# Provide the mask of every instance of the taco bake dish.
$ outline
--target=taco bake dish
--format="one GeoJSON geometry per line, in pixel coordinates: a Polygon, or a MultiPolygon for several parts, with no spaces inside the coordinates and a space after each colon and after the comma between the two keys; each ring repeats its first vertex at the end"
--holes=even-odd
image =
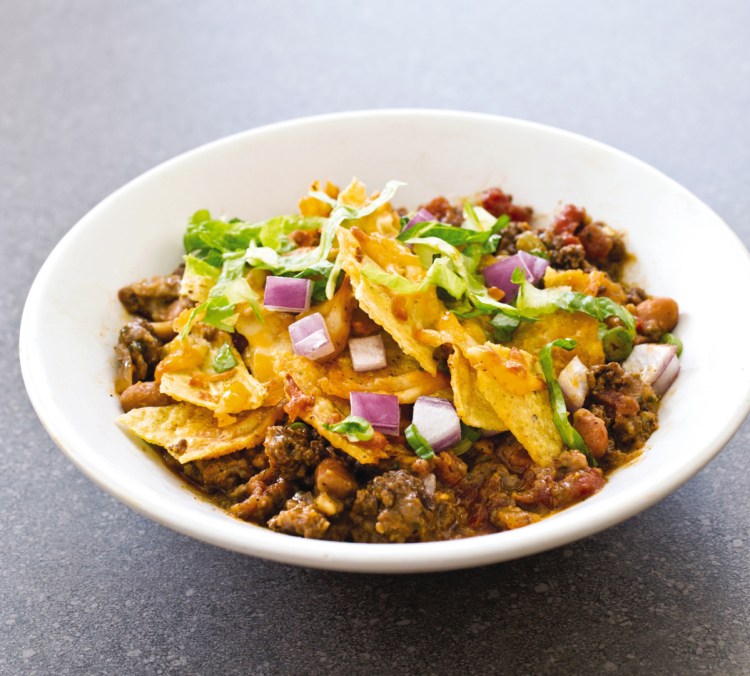
{"type": "Polygon", "coordinates": [[[678,373],[681,344],[672,332],[679,321],[676,301],[652,296],[622,279],[628,255],[623,236],[576,206],[564,205],[546,222],[496,187],[455,203],[441,196],[411,212],[390,206],[400,183],[392,181],[372,197],[356,178],[344,189],[316,182],[295,213],[257,222],[218,218],[203,210],[190,217],[184,237],[185,261],[171,274],[135,282],[119,291],[119,300],[133,317],[122,329],[117,342],[115,388],[125,412],[118,423],[157,449],[167,466],[233,516],[290,535],[342,541],[390,543],[447,540],[523,527],[595,494],[605,485],[607,473],[635,457],[658,426],[658,406],[678,373]]]}

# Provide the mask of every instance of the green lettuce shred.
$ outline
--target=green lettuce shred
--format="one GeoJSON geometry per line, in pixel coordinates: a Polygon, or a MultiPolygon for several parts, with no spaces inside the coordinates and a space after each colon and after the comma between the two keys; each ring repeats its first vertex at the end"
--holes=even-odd
{"type": "Polygon", "coordinates": [[[562,391],[554,372],[552,353],[552,348],[557,347],[567,350],[575,349],[576,341],[571,339],[557,339],[547,344],[540,350],[539,357],[540,363],[547,386],[555,426],[565,446],[582,452],[586,457],[590,466],[596,468],[597,464],[580,434],[569,422],[568,413],[562,391]]]}

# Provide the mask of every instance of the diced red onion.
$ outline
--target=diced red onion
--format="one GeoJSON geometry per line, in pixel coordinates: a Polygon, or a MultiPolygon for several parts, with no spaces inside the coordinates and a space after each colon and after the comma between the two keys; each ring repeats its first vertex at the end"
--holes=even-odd
{"type": "Polygon", "coordinates": [[[669,363],[676,354],[677,349],[675,345],[667,344],[645,343],[634,347],[627,359],[622,363],[622,367],[625,372],[640,375],[642,381],[649,384],[655,383],[664,372],[669,363]]]}
{"type": "Polygon", "coordinates": [[[653,382],[652,387],[655,393],[658,397],[662,397],[671,386],[679,373],[680,369],[680,363],[679,359],[675,353],[671,359],[667,364],[661,375],[653,382]]]}
{"type": "Polygon", "coordinates": [[[313,360],[319,359],[334,353],[335,347],[330,337],[324,318],[320,313],[314,313],[295,322],[289,326],[289,333],[295,354],[301,355],[313,360]]]}
{"type": "Polygon", "coordinates": [[[520,286],[510,281],[515,268],[522,268],[527,280],[532,283],[536,283],[543,278],[546,270],[549,266],[549,262],[545,259],[528,253],[524,251],[520,251],[483,269],[483,273],[487,286],[500,288],[505,294],[503,300],[509,302],[515,299],[520,286]]]}
{"type": "Polygon", "coordinates": [[[368,420],[374,429],[384,434],[394,436],[399,434],[400,409],[397,395],[391,395],[354,391],[350,393],[351,414],[368,420]]]}
{"type": "Polygon", "coordinates": [[[461,432],[460,421],[452,402],[441,398],[421,396],[417,399],[414,405],[412,421],[421,435],[432,447],[436,451],[441,451],[456,445],[461,440],[461,432]]]}
{"type": "Polygon", "coordinates": [[[558,377],[558,382],[562,391],[568,410],[573,412],[582,407],[588,393],[588,381],[587,377],[588,369],[581,361],[577,355],[562,369],[558,377]]]}
{"type": "Polygon", "coordinates": [[[387,365],[387,361],[384,343],[381,333],[376,335],[360,338],[353,338],[349,340],[349,345],[350,353],[354,370],[358,372],[368,371],[383,368],[387,365]]]}
{"type": "Polygon", "coordinates": [[[415,214],[407,223],[403,231],[405,231],[409,229],[413,226],[419,223],[438,220],[428,210],[424,208],[420,208],[415,214]]]}
{"type": "Polygon", "coordinates": [[[269,276],[266,280],[263,305],[268,310],[298,313],[303,312],[309,309],[313,285],[310,279],[269,276]]]}

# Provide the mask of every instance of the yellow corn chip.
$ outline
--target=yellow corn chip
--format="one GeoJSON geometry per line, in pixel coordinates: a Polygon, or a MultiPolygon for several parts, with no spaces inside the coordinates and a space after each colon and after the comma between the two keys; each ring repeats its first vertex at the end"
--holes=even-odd
{"type": "Polygon", "coordinates": [[[577,347],[570,351],[553,350],[553,360],[556,374],[576,355],[588,366],[604,363],[604,354],[601,342],[598,336],[598,320],[583,313],[569,313],[561,310],[553,314],[541,317],[536,322],[522,323],[515,332],[510,344],[534,355],[538,355],[541,349],[550,342],[559,338],[569,338],[577,341],[577,347]]]}
{"type": "Polygon", "coordinates": [[[400,405],[414,403],[418,397],[433,395],[450,386],[448,378],[440,373],[432,375],[422,370],[417,362],[403,352],[388,334],[382,333],[386,354],[387,366],[373,371],[359,372],[354,370],[349,352],[345,351],[329,366],[320,382],[320,388],[327,394],[348,399],[351,391],[358,391],[398,395],[400,405]]]}
{"type": "Polygon", "coordinates": [[[448,365],[450,370],[454,404],[459,417],[465,424],[485,430],[498,431],[504,431],[509,429],[481,392],[476,372],[471,368],[469,362],[457,348],[448,358],[448,365]]]}
{"type": "Polygon", "coordinates": [[[220,428],[208,409],[184,403],[160,407],[147,407],[134,409],[118,418],[118,422],[146,441],[163,447],[181,463],[217,457],[239,450],[256,446],[263,442],[267,428],[275,423],[283,414],[281,407],[259,409],[238,415],[236,422],[220,428]]]}
{"type": "Polygon", "coordinates": [[[355,295],[361,307],[372,319],[386,330],[406,354],[414,358],[425,371],[434,376],[437,372],[437,365],[433,357],[433,348],[418,341],[417,337],[422,329],[432,328],[445,308],[437,297],[434,286],[420,292],[406,295],[395,294],[390,288],[372,281],[361,274],[361,268],[367,265],[388,272],[396,272],[413,281],[420,282],[424,275],[419,259],[397,240],[376,235],[368,235],[357,228],[350,231],[340,227],[337,232],[340,249],[339,259],[343,268],[350,277],[355,295]]]}

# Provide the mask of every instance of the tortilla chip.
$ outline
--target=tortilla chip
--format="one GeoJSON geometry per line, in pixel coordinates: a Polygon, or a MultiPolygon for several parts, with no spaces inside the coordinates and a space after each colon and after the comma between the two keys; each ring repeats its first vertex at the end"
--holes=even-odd
{"type": "Polygon", "coordinates": [[[541,349],[550,342],[559,338],[569,338],[577,341],[577,347],[570,351],[558,349],[553,350],[553,363],[557,374],[576,354],[587,367],[604,363],[604,354],[602,344],[598,336],[598,320],[581,312],[572,313],[560,311],[553,314],[541,317],[536,322],[522,323],[515,332],[510,344],[534,355],[538,355],[541,349]]]}
{"type": "Polygon", "coordinates": [[[568,286],[574,291],[592,296],[605,296],[620,304],[624,304],[627,299],[626,293],[620,284],[612,280],[604,271],[596,270],[587,273],[581,270],[568,270],[558,271],[548,266],[544,278],[544,284],[545,288],[568,286]]]}
{"type": "Polygon", "coordinates": [[[498,431],[506,431],[508,428],[481,392],[476,372],[471,368],[468,361],[459,350],[455,350],[448,358],[448,365],[450,370],[454,404],[459,417],[465,424],[485,430],[498,431]]]}
{"type": "Polygon", "coordinates": [[[330,365],[320,383],[320,388],[327,394],[348,399],[351,391],[370,392],[384,394],[393,394],[398,396],[400,404],[410,404],[415,402],[418,397],[434,395],[449,386],[449,379],[443,374],[432,375],[420,369],[419,364],[403,352],[388,334],[382,333],[388,366],[373,371],[359,372],[354,370],[349,352],[344,352],[330,365]]]}
{"type": "Polygon", "coordinates": [[[465,355],[476,372],[479,390],[518,441],[522,444],[536,463],[545,466],[551,465],[564,447],[553,421],[552,412],[544,382],[535,374],[536,362],[532,356],[517,349],[487,343],[466,349],[465,355]]]}
{"type": "Polygon", "coordinates": [[[146,441],[163,447],[182,464],[192,461],[219,457],[242,449],[255,447],[263,442],[267,429],[283,416],[282,407],[262,408],[238,415],[236,422],[220,428],[208,409],[187,403],[179,403],[161,407],[147,407],[134,409],[118,418],[118,422],[146,441]]]}
{"type": "Polygon", "coordinates": [[[341,227],[337,230],[340,249],[339,259],[343,268],[350,277],[355,295],[363,311],[386,330],[405,353],[415,359],[423,369],[433,376],[437,374],[437,365],[433,357],[433,348],[418,341],[416,337],[422,329],[431,329],[445,310],[432,286],[418,293],[399,295],[386,286],[373,282],[361,274],[361,268],[366,265],[377,267],[388,272],[396,272],[418,283],[425,275],[417,257],[397,240],[376,235],[369,235],[355,228],[351,232],[341,227]]]}
{"type": "MultiPolygon", "coordinates": [[[[352,222],[352,224],[368,234],[377,233],[387,237],[395,237],[399,233],[401,225],[399,215],[395,212],[390,203],[386,203],[371,214],[352,222]]],[[[368,198],[365,185],[354,177],[351,182],[339,195],[339,201],[346,205],[361,208],[378,197],[377,193],[368,198]]]]}
{"type": "Polygon", "coordinates": [[[494,409],[506,423],[512,434],[525,448],[534,462],[542,466],[551,466],[563,449],[563,445],[553,421],[547,390],[534,392],[521,396],[509,394],[501,389],[490,373],[481,371],[477,375],[480,389],[494,409]]]}
{"type": "MultiPolygon", "coordinates": [[[[302,397],[312,400],[310,405],[301,405],[293,410],[299,418],[311,426],[335,447],[351,456],[363,464],[373,464],[394,454],[395,450],[387,439],[383,444],[383,435],[376,434],[372,441],[351,443],[346,436],[326,429],[324,425],[338,422],[348,416],[351,412],[348,400],[336,397],[327,397],[318,384],[326,372],[325,368],[303,357],[295,357],[288,362],[288,373],[302,397]]],[[[295,406],[294,393],[288,393],[292,406],[295,406]]],[[[290,419],[294,416],[290,412],[290,419]]]]}
{"type": "Polygon", "coordinates": [[[176,400],[185,402],[214,411],[219,425],[231,424],[234,420],[233,415],[243,411],[256,409],[263,405],[268,389],[249,373],[242,358],[233,346],[229,336],[221,332],[216,339],[210,342],[202,338],[190,337],[195,341],[204,341],[208,347],[205,358],[199,368],[192,368],[174,372],[168,371],[161,374],[160,391],[176,400]],[[237,364],[223,373],[217,373],[212,366],[216,354],[224,345],[228,346],[237,364]]]}

